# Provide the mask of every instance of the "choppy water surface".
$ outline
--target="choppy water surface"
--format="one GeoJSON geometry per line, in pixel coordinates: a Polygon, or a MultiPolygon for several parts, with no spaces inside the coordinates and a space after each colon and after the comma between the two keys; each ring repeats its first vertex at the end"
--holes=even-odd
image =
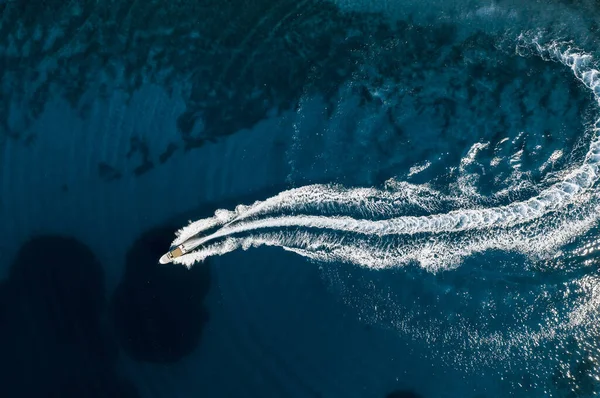
{"type": "MultiPolygon", "coordinates": [[[[274,195],[219,211],[180,230],[175,244],[202,232],[198,250],[177,261],[191,266],[212,257],[264,245],[289,251],[318,269],[328,288],[364,324],[393,333],[427,358],[433,368],[458,370],[464,381],[464,393],[430,387],[434,396],[524,396],[585,397],[600,393],[600,285],[598,236],[600,155],[600,8],[593,2],[549,1],[545,4],[513,2],[374,2],[309,0],[270,2],[81,2],[58,6],[49,2],[36,7],[20,2],[1,3],[0,136],[3,147],[3,193],[18,191],[2,205],[6,217],[21,205],[27,182],[43,178],[18,162],[15,152],[54,140],[40,121],[60,101],[99,131],[88,147],[68,150],[64,162],[84,161],[96,185],[129,193],[132,207],[149,199],[125,186],[137,186],[136,178],[154,178],[164,188],[165,176],[177,175],[187,183],[148,208],[188,211],[193,207],[184,198],[199,194],[219,198],[220,186],[237,193],[234,182],[243,167],[248,190],[276,184],[287,187],[274,195]],[[255,178],[243,158],[249,153],[259,153],[274,166],[255,178]],[[126,119],[132,108],[150,120],[126,119]],[[229,150],[238,141],[246,143],[243,151],[229,150]],[[471,386],[487,385],[483,392],[471,386]]],[[[335,388],[304,380],[315,391],[329,394],[335,388]]],[[[273,263],[273,275],[284,275],[286,264],[273,263]]],[[[68,143],[72,137],[67,133],[55,139],[68,143]]],[[[31,229],[14,220],[21,232],[31,229]]],[[[369,351],[358,342],[351,349],[369,351]]]]}

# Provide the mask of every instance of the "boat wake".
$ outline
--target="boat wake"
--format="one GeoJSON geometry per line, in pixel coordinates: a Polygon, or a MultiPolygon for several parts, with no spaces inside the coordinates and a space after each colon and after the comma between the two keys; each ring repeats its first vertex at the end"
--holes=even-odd
{"type": "MultiPolygon", "coordinates": [[[[538,258],[552,257],[564,243],[588,230],[597,222],[599,211],[598,192],[593,188],[599,176],[600,150],[600,118],[589,129],[590,143],[585,157],[559,180],[529,199],[498,206],[484,207],[475,200],[444,195],[425,185],[417,185],[390,180],[384,188],[346,188],[335,185],[311,185],[283,192],[273,197],[247,206],[241,205],[231,211],[218,209],[212,217],[193,222],[178,231],[172,246],[186,245],[185,253],[172,261],[190,266],[211,256],[221,255],[240,248],[245,249],[263,245],[279,247],[317,261],[349,263],[371,268],[386,268],[416,262],[431,272],[458,266],[466,256],[492,249],[520,252],[538,258]],[[415,208],[421,215],[413,216],[415,208]]],[[[574,75],[592,94],[600,106],[600,73],[595,67],[591,55],[581,52],[569,42],[541,44],[539,40],[521,35],[516,48],[520,55],[534,54],[548,61],[559,62],[571,69],[574,75]]]]}

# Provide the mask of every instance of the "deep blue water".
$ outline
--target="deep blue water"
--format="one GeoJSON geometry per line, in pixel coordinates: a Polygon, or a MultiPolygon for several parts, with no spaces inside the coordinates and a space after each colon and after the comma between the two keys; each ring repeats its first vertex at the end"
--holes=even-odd
{"type": "Polygon", "coordinates": [[[589,397],[600,394],[600,289],[598,221],[599,213],[600,113],[600,7],[593,1],[391,1],[385,0],[225,1],[0,1],[0,395],[4,397],[508,397],[589,397]],[[190,266],[158,263],[182,227],[195,220],[217,223],[193,256],[205,260],[190,266]]]}

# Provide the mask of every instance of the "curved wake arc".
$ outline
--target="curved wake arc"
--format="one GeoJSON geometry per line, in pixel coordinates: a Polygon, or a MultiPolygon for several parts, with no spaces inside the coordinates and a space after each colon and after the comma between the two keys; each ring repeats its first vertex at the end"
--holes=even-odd
{"type": "MultiPolygon", "coordinates": [[[[527,200],[496,207],[455,210],[445,213],[422,216],[404,215],[404,208],[407,203],[417,204],[420,208],[429,211],[437,208],[442,196],[426,188],[400,184],[401,189],[381,190],[370,188],[347,189],[337,186],[312,185],[283,192],[264,201],[248,206],[238,206],[234,211],[216,210],[215,216],[194,222],[178,231],[173,245],[183,249],[179,257],[171,259],[189,266],[210,256],[223,254],[239,248],[264,245],[277,246],[320,261],[336,260],[374,267],[389,266],[404,262],[403,256],[417,260],[423,265],[437,261],[453,263],[475,251],[489,248],[520,249],[519,239],[525,239],[525,244],[530,244],[542,235],[555,246],[565,239],[588,228],[596,221],[595,192],[593,187],[599,177],[600,157],[600,118],[592,128],[589,148],[581,165],[562,180],[527,200]],[[540,225],[538,221],[554,212],[555,222],[547,222],[551,227],[540,225]],[[577,206],[577,214],[571,215],[564,208],[572,204],[577,206]],[[386,241],[381,245],[374,245],[368,240],[375,238],[386,241]],[[458,232],[469,232],[469,239],[457,237],[458,232]],[[203,232],[218,227],[214,233],[201,236],[203,232]],[[340,234],[351,234],[353,238],[341,237],[340,234]],[[519,238],[511,242],[510,235],[519,238]],[[351,217],[357,214],[362,218],[351,217]]],[[[530,44],[541,57],[558,61],[571,69],[575,77],[593,93],[596,101],[600,106],[600,72],[590,67],[592,60],[591,55],[579,53],[564,43],[553,43],[544,46],[534,40],[530,44]]]]}

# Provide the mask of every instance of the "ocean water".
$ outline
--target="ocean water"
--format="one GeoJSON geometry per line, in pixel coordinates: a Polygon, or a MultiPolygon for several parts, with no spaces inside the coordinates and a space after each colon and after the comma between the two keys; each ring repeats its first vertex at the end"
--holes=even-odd
{"type": "Polygon", "coordinates": [[[358,0],[252,1],[0,1],[0,394],[4,397],[487,397],[591,397],[600,394],[600,241],[598,237],[600,157],[600,6],[594,1],[448,1],[358,0]],[[157,264],[159,256],[195,235],[196,249],[168,265],[157,264]]]}

